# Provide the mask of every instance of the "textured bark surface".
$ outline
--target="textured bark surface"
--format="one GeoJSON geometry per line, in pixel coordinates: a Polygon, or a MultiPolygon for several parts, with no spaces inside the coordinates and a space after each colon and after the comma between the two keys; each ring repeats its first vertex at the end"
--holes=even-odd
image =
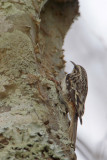
{"type": "Polygon", "coordinates": [[[9,159],[14,160],[20,160],[24,159],[33,160],[71,160],[76,159],[75,153],[68,137],[68,123],[65,106],[61,104],[59,100],[55,82],[54,81],[55,79],[60,80],[64,75],[64,69],[63,52],[62,48],[64,37],[74,19],[78,14],[78,1],[74,1],[71,3],[58,3],[53,0],[48,1],[46,0],[31,1],[27,0],[8,0],[0,2],[0,159],[5,160],[9,159]]]}

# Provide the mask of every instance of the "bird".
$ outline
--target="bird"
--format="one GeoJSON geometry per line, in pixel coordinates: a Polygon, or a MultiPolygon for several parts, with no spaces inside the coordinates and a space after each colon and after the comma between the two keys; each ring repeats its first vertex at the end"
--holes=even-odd
{"type": "Polygon", "coordinates": [[[61,82],[61,86],[63,102],[65,103],[68,109],[69,114],[71,118],[69,129],[69,137],[71,141],[74,146],[75,147],[77,132],[78,117],[80,120],[81,125],[82,123],[82,117],[84,113],[86,97],[87,97],[88,87],[88,80],[86,70],[80,65],[75,64],[73,61],[70,61],[73,65],[74,66],[73,71],[65,76],[61,82]]]}

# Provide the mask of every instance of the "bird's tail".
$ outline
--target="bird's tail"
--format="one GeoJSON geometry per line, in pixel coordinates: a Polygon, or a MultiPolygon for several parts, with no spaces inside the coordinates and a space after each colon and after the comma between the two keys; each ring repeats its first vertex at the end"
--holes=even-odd
{"type": "Polygon", "coordinates": [[[74,146],[75,149],[76,138],[77,134],[77,130],[78,116],[76,115],[75,114],[72,118],[71,123],[70,121],[69,133],[69,137],[71,141],[74,146]]]}

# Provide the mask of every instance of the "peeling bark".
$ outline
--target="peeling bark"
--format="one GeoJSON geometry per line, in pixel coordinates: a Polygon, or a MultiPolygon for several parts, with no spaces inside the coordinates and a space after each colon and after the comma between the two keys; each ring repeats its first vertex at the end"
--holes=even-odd
{"type": "Polygon", "coordinates": [[[64,67],[63,52],[62,48],[64,37],[74,19],[78,14],[78,1],[75,1],[67,3],[58,3],[53,0],[48,1],[46,0],[31,1],[27,0],[7,0],[0,2],[0,159],[5,160],[9,159],[14,160],[20,159],[39,160],[75,160],[76,156],[73,148],[68,136],[68,128],[69,126],[67,118],[65,106],[60,103],[56,87],[55,80],[60,81],[64,74],[64,67]]]}

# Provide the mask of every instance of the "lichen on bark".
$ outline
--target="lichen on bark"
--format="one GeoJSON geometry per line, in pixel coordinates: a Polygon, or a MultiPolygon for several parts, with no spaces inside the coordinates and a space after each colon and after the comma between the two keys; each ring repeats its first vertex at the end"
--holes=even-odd
{"type": "Polygon", "coordinates": [[[62,48],[64,37],[74,19],[78,14],[78,3],[77,1],[70,3],[59,4],[53,0],[50,1],[44,0],[33,1],[25,0],[0,1],[0,25],[1,23],[0,32],[0,159],[5,160],[9,159],[13,160],[20,159],[27,159],[31,160],[35,159],[44,160],[70,160],[76,159],[75,153],[71,145],[68,135],[68,126],[69,126],[65,107],[59,100],[55,81],[60,81],[64,74],[64,67],[63,52],[62,48]]]}

